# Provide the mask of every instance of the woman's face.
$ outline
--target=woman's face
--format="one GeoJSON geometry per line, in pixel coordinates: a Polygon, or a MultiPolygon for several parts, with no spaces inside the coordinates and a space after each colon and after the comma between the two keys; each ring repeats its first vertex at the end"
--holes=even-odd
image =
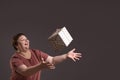
{"type": "Polygon", "coordinates": [[[29,49],[29,41],[25,35],[23,35],[19,37],[17,41],[18,43],[17,48],[19,49],[17,50],[24,51],[25,51],[29,49]]]}

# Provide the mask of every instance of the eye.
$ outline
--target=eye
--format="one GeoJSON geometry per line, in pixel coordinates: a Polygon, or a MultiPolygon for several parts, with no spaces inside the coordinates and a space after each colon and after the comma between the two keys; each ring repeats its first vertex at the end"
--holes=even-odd
{"type": "Polygon", "coordinates": [[[26,39],[21,39],[21,41],[24,41],[26,39]]]}
{"type": "Polygon", "coordinates": [[[28,39],[22,39],[19,41],[26,41],[28,39]]]}

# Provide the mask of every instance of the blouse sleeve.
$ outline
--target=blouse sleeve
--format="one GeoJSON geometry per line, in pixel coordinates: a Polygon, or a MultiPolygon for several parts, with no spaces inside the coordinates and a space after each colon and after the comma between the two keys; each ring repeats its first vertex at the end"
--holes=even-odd
{"type": "Polygon", "coordinates": [[[34,50],[35,53],[39,60],[41,60],[42,57],[44,60],[46,60],[49,55],[46,53],[42,51],[38,50],[34,50]]]}
{"type": "Polygon", "coordinates": [[[14,58],[14,56],[11,60],[11,62],[12,66],[16,68],[17,67],[23,64],[23,62],[18,58],[14,58]]]}

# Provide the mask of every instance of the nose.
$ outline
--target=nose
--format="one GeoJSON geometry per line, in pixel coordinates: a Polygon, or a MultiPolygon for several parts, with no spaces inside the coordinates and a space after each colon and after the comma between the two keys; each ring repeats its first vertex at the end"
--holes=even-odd
{"type": "Polygon", "coordinates": [[[24,41],[29,42],[29,40],[27,39],[24,41]]]}

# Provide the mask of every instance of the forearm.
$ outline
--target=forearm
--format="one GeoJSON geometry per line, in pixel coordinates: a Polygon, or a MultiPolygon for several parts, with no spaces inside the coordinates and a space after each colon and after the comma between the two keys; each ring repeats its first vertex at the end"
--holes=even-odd
{"type": "Polygon", "coordinates": [[[18,72],[24,76],[29,76],[41,70],[42,68],[41,64],[39,62],[39,64],[32,66],[24,68],[19,69],[18,72]]]}
{"type": "Polygon", "coordinates": [[[67,54],[62,54],[64,55],[61,55],[53,57],[53,63],[56,64],[62,62],[67,59],[67,54]]]}

